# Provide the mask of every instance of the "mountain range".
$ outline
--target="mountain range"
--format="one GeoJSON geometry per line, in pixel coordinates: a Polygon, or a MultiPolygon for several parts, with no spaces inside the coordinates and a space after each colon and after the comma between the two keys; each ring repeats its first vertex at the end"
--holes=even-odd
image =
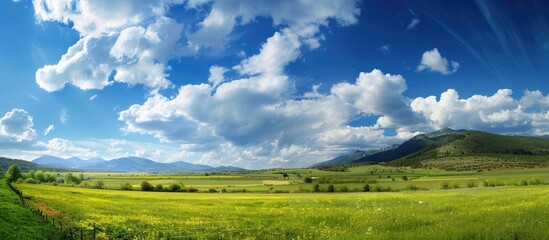
{"type": "Polygon", "coordinates": [[[32,163],[33,163],[45,166],[67,168],[90,171],[132,172],[207,172],[230,171],[242,171],[247,170],[242,168],[227,166],[214,167],[206,165],[196,164],[180,161],[169,163],[162,163],[153,161],[149,159],[136,157],[125,157],[107,161],[106,159],[96,158],[86,160],[76,157],[67,158],[67,159],[49,155],[44,155],[33,160],[32,163]]]}
{"type": "Polygon", "coordinates": [[[446,128],[430,133],[417,135],[399,145],[380,150],[358,151],[316,164],[310,167],[328,166],[342,164],[367,163],[377,163],[384,162],[390,165],[399,166],[426,167],[435,167],[450,170],[478,170],[484,168],[511,167],[529,167],[549,164],[549,139],[542,137],[535,137],[511,135],[500,135],[486,132],[471,130],[455,130],[446,128]]]}

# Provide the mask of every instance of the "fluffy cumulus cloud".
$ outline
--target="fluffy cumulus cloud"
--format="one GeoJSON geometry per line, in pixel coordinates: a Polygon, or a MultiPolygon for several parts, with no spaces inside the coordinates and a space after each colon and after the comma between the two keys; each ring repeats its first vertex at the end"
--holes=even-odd
{"type": "Polygon", "coordinates": [[[21,109],[13,109],[6,113],[0,120],[0,142],[5,143],[26,143],[33,142],[37,136],[36,131],[33,127],[33,118],[25,110],[21,109]]]}
{"type": "Polygon", "coordinates": [[[440,53],[437,48],[432,49],[434,50],[424,52],[420,64],[417,68],[417,71],[430,70],[428,71],[436,72],[447,75],[454,73],[459,69],[460,63],[453,61],[449,62],[446,58],[442,57],[440,53]]]}

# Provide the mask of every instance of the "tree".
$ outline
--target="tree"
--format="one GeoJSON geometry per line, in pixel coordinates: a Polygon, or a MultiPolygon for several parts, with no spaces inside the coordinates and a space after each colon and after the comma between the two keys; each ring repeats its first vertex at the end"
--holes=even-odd
{"type": "Polygon", "coordinates": [[[39,171],[36,171],[35,175],[35,179],[39,182],[42,183],[40,182],[45,182],[45,175],[43,171],[41,170],[37,170],[39,171]]]}
{"type": "Polygon", "coordinates": [[[104,182],[100,180],[101,181],[97,181],[96,180],[95,185],[94,187],[98,189],[103,189],[105,184],[104,183],[104,182]]]}
{"type": "Polygon", "coordinates": [[[335,188],[333,184],[330,184],[328,187],[327,192],[335,192],[335,188]]]}
{"type": "Polygon", "coordinates": [[[402,179],[402,180],[407,181],[408,180],[407,176],[403,176],[402,179]]]}
{"type": "Polygon", "coordinates": [[[157,184],[155,187],[155,191],[163,191],[163,187],[162,184],[157,184]]]}
{"type": "Polygon", "coordinates": [[[175,183],[171,185],[170,186],[170,190],[173,192],[179,191],[181,190],[181,186],[179,184],[175,184],[175,183]]]}
{"type": "Polygon", "coordinates": [[[363,188],[363,191],[366,192],[370,192],[371,190],[369,184],[365,184],[363,188]]]}
{"type": "Polygon", "coordinates": [[[147,181],[142,181],[140,185],[142,191],[152,191],[154,190],[154,186],[147,181]]]}
{"type": "Polygon", "coordinates": [[[67,184],[72,183],[77,185],[81,182],[79,178],[75,177],[72,173],[67,173],[64,175],[65,183],[67,184]]]}
{"type": "Polygon", "coordinates": [[[84,174],[83,173],[79,173],[79,178],[81,181],[84,180],[84,174]]]}
{"type": "Polygon", "coordinates": [[[313,190],[313,192],[320,192],[320,188],[319,184],[315,184],[313,190]]]}
{"type": "Polygon", "coordinates": [[[29,170],[28,176],[33,179],[37,179],[35,177],[35,171],[31,170],[30,172],[29,170]]]}
{"type": "Polygon", "coordinates": [[[22,175],[21,171],[18,165],[14,164],[11,164],[9,168],[5,175],[8,182],[18,181],[16,180],[22,177],[22,175]]]}
{"type": "Polygon", "coordinates": [[[308,177],[304,177],[303,179],[305,184],[306,183],[312,183],[312,178],[307,176],[308,177]]]}

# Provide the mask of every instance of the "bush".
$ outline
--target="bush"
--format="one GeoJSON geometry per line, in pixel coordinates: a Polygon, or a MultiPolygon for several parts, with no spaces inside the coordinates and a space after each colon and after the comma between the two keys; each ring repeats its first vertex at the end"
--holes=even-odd
{"type": "Polygon", "coordinates": [[[316,192],[314,193],[319,192],[320,192],[320,185],[319,184],[315,184],[313,188],[313,192],[316,192]]]}
{"type": "Polygon", "coordinates": [[[408,179],[408,177],[407,176],[403,176],[402,179],[402,180],[407,181],[408,179]]]}
{"type": "Polygon", "coordinates": [[[32,178],[27,178],[29,179],[25,179],[24,182],[24,183],[35,184],[38,182],[32,178]]]}
{"type": "Polygon", "coordinates": [[[457,182],[452,182],[452,188],[457,189],[459,188],[459,183],[457,182]]]}
{"type": "Polygon", "coordinates": [[[328,187],[327,192],[335,192],[335,188],[333,184],[330,184],[328,187]]]}
{"type": "Polygon", "coordinates": [[[449,185],[450,186],[448,182],[446,181],[444,181],[440,183],[441,189],[449,189],[449,185]]]}
{"type": "Polygon", "coordinates": [[[211,188],[209,190],[210,193],[216,193],[219,191],[215,190],[217,189],[211,188]]]}
{"type": "Polygon", "coordinates": [[[223,193],[227,193],[227,192],[226,188],[224,188],[220,191],[223,193]]]}
{"type": "Polygon", "coordinates": [[[172,184],[169,186],[169,190],[173,192],[176,192],[181,190],[182,189],[181,185],[177,184],[173,183],[175,184],[172,184]]]}
{"type": "Polygon", "coordinates": [[[140,185],[141,191],[153,191],[154,189],[153,185],[151,184],[147,181],[142,181],[140,185]]]}
{"type": "Polygon", "coordinates": [[[163,191],[163,187],[162,184],[157,184],[155,187],[155,191],[163,191]]]}
{"type": "Polygon", "coordinates": [[[420,188],[413,184],[408,184],[405,186],[405,190],[408,191],[416,191],[420,189],[420,188]]]}
{"type": "Polygon", "coordinates": [[[363,191],[366,192],[370,192],[371,191],[370,186],[369,184],[365,184],[363,187],[363,191]]]}
{"type": "Polygon", "coordinates": [[[467,181],[466,184],[467,187],[470,188],[476,187],[477,185],[475,181],[475,180],[470,179],[470,180],[467,181]]]}
{"type": "Polygon", "coordinates": [[[542,183],[540,179],[536,178],[531,178],[529,179],[528,180],[528,185],[538,185],[542,183]]]}
{"type": "Polygon", "coordinates": [[[312,183],[312,178],[310,177],[304,177],[303,179],[304,183],[312,183]]]}
{"type": "Polygon", "coordinates": [[[105,185],[103,181],[99,180],[101,181],[96,181],[94,187],[94,188],[99,189],[103,189],[105,185]]]}
{"type": "Polygon", "coordinates": [[[192,187],[188,189],[188,192],[198,192],[199,190],[195,188],[192,187]]]}
{"type": "Polygon", "coordinates": [[[127,182],[123,184],[121,184],[121,190],[133,190],[133,188],[131,184],[127,182]]]}

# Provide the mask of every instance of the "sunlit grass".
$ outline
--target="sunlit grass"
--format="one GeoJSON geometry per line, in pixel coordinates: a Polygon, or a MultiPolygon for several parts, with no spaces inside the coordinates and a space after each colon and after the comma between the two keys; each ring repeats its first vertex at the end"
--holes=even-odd
{"type": "Polygon", "coordinates": [[[102,238],[115,237],[119,234],[144,237],[148,239],[174,237],[195,237],[201,239],[236,238],[265,239],[297,238],[306,239],[418,239],[542,239],[549,235],[549,219],[545,216],[549,210],[549,186],[481,188],[391,193],[279,194],[237,194],[175,193],[101,190],[22,184],[17,186],[34,201],[44,202],[61,211],[63,215],[73,219],[78,226],[89,228],[94,221],[103,229],[102,238]]]}

